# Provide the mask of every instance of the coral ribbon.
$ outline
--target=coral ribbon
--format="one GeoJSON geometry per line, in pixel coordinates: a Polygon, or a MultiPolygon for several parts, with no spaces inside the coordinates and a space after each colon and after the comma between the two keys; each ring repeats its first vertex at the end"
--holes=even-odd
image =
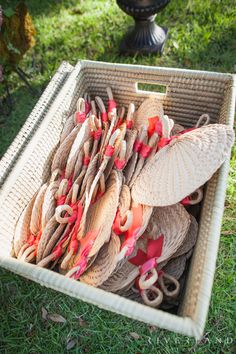
{"type": "Polygon", "coordinates": [[[57,206],[60,206],[65,204],[66,196],[67,195],[61,195],[57,200],[57,206]]]}
{"type": "Polygon", "coordinates": [[[85,156],[83,160],[83,166],[88,166],[90,162],[90,156],[85,156]]]}
{"type": "Polygon", "coordinates": [[[94,139],[95,140],[99,140],[102,134],[102,129],[100,128],[98,129],[97,130],[92,132],[92,136],[94,139]]]}
{"type": "Polygon", "coordinates": [[[188,196],[184,198],[180,203],[185,206],[188,206],[190,203],[190,199],[188,196]]]}
{"type": "Polygon", "coordinates": [[[114,153],[115,148],[113,146],[109,145],[107,145],[107,146],[104,153],[105,156],[112,157],[114,153]]]}
{"type": "Polygon", "coordinates": [[[142,225],[143,221],[143,208],[141,204],[140,204],[136,207],[132,207],[133,219],[131,227],[124,233],[125,237],[125,240],[122,245],[121,249],[124,249],[122,248],[127,247],[127,252],[126,250],[125,256],[129,256],[132,253],[137,240],[137,235],[142,225]]]}
{"type": "Polygon", "coordinates": [[[148,118],[148,135],[149,137],[153,135],[154,131],[155,132],[160,136],[162,136],[162,123],[159,118],[160,117],[156,116],[154,117],[148,118]]]}
{"type": "MultiPolygon", "coordinates": [[[[159,140],[158,144],[158,148],[161,148],[169,144],[172,140],[178,138],[179,136],[177,135],[175,135],[169,138],[163,138],[163,137],[159,140]]],[[[195,130],[196,128],[195,127],[191,128],[185,129],[178,133],[181,135],[182,135],[191,131],[195,130]]]]}
{"type": "Polygon", "coordinates": [[[161,256],[163,247],[163,245],[164,237],[162,233],[156,240],[150,239],[148,239],[147,244],[147,251],[146,253],[140,249],[138,251],[135,257],[129,259],[129,262],[135,265],[140,267],[140,275],[144,274],[148,272],[157,265],[157,259],[161,256]]]}
{"type": "Polygon", "coordinates": [[[99,232],[99,230],[95,231],[94,230],[90,230],[86,235],[85,237],[80,240],[80,247],[79,254],[79,258],[75,264],[72,266],[75,267],[80,266],[80,269],[75,273],[74,273],[72,277],[77,280],[80,276],[85,270],[87,266],[88,261],[88,257],[91,250],[99,232]]]}
{"type": "Polygon", "coordinates": [[[85,101],[85,111],[86,115],[90,112],[91,108],[91,104],[87,101],[85,101]]]}
{"type": "Polygon", "coordinates": [[[152,147],[148,146],[150,145],[142,144],[141,151],[140,149],[140,154],[144,159],[148,157],[150,154],[152,150],[152,147]]]}
{"type": "Polygon", "coordinates": [[[142,147],[142,143],[143,145],[142,141],[141,141],[137,139],[136,138],[134,145],[133,150],[134,148],[134,151],[138,153],[141,149],[142,147]]]}
{"type": "Polygon", "coordinates": [[[107,112],[103,112],[102,111],[101,116],[103,122],[107,122],[108,121],[108,117],[107,112]]]}
{"type": "Polygon", "coordinates": [[[86,119],[86,113],[84,112],[76,112],[76,119],[77,123],[84,123],[84,122],[86,119]]]}
{"type": "Polygon", "coordinates": [[[133,121],[132,120],[128,120],[127,119],[126,124],[127,129],[132,129],[133,125],[133,121]]]}
{"type": "Polygon", "coordinates": [[[114,162],[115,165],[118,170],[122,170],[124,168],[126,161],[127,160],[116,158],[114,162]]]}
{"type": "Polygon", "coordinates": [[[169,145],[170,142],[174,139],[178,138],[179,137],[175,135],[169,138],[165,138],[163,137],[159,140],[158,144],[158,148],[162,148],[167,145],[169,145]]]}
{"type": "Polygon", "coordinates": [[[113,111],[113,108],[114,110],[117,106],[115,101],[113,100],[108,100],[108,111],[109,113],[113,111]]]}

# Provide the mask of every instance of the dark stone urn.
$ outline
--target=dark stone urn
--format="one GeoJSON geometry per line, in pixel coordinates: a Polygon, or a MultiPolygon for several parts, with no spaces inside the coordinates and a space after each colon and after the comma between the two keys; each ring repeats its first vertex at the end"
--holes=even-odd
{"type": "Polygon", "coordinates": [[[133,17],[135,21],[135,25],[126,35],[123,40],[121,44],[120,49],[121,54],[131,55],[139,53],[144,54],[155,53],[162,54],[165,42],[167,38],[167,28],[163,28],[157,25],[155,22],[156,13],[162,10],[171,0],[117,0],[117,4],[124,12],[133,17]]]}

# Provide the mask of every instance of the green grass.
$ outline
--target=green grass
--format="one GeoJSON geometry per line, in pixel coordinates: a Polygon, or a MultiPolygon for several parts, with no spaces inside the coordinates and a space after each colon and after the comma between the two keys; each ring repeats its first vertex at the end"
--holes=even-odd
{"type": "MultiPolygon", "coordinates": [[[[156,56],[125,58],[118,55],[118,44],[128,26],[132,24],[132,19],[123,15],[113,0],[99,0],[67,0],[61,1],[30,0],[26,1],[30,9],[37,31],[37,43],[34,49],[25,56],[21,66],[31,77],[31,85],[38,90],[38,94],[33,98],[22,83],[13,75],[9,79],[14,106],[13,112],[7,117],[1,117],[0,136],[0,156],[4,153],[18,132],[36,102],[40,94],[63,59],[73,64],[80,58],[114,62],[120,62],[211,70],[225,72],[233,72],[235,60],[235,21],[234,2],[229,0],[198,0],[186,1],[178,0],[172,1],[157,19],[160,24],[168,26],[170,35],[165,50],[164,55],[160,58],[156,56]]],[[[116,315],[42,287],[4,270],[0,268],[0,353],[66,353],[66,343],[68,338],[76,339],[78,344],[69,352],[80,353],[206,353],[230,353],[236,351],[232,341],[235,336],[235,298],[234,275],[235,268],[234,253],[235,248],[236,210],[235,186],[236,180],[236,148],[232,157],[226,204],[217,267],[208,320],[203,338],[200,342],[159,329],[154,329],[144,324],[116,315]],[[51,313],[60,313],[67,321],[63,324],[42,320],[41,311],[43,306],[51,313]],[[140,337],[135,340],[130,336],[130,332],[137,332],[140,337]],[[81,315],[84,321],[78,320],[81,315]]],[[[2,6],[11,6],[16,2],[4,0],[2,6]]]]}

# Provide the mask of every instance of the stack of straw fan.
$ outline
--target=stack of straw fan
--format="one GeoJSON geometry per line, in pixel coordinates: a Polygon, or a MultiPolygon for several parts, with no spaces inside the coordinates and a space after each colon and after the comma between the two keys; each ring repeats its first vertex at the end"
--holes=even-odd
{"type": "Polygon", "coordinates": [[[88,94],[78,100],[75,113],[68,117],[61,135],[60,143],[52,163],[50,180],[41,187],[22,213],[15,228],[14,249],[15,257],[22,261],[34,263],[42,267],[47,267],[79,281],[125,296],[153,307],[170,306],[178,301],[184,282],[186,268],[197,238],[198,228],[197,220],[189,212],[189,206],[199,204],[203,197],[203,186],[226,159],[234,140],[233,131],[225,125],[217,124],[209,124],[209,116],[203,113],[195,127],[187,129],[177,124],[165,114],[161,103],[155,98],[146,99],[136,112],[134,105],[130,103],[126,115],[124,106],[118,110],[111,89],[107,87],[108,101],[107,109],[100,96],[91,101],[88,94]]]}

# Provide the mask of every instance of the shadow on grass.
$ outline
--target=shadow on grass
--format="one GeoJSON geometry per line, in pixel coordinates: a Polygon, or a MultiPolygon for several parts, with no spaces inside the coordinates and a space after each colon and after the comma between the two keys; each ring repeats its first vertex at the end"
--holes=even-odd
{"type": "Polygon", "coordinates": [[[18,87],[15,91],[11,92],[11,96],[13,103],[13,109],[11,113],[7,116],[1,117],[2,122],[0,126],[0,158],[1,158],[25,122],[25,121],[34,107],[38,100],[41,94],[46,86],[46,82],[41,84],[32,84],[33,88],[37,90],[37,94],[33,96],[27,88],[23,85],[18,87]]]}

